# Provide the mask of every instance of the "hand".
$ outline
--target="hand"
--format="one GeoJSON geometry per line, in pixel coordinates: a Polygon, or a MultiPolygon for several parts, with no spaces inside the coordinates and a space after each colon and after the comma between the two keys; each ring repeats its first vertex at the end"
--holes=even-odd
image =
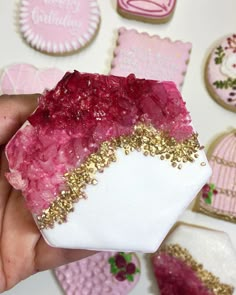
{"type": "Polygon", "coordinates": [[[11,288],[22,280],[37,272],[57,267],[64,264],[84,258],[94,253],[94,252],[82,250],[73,250],[53,248],[46,244],[39,231],[30,213],[25,206],[24,199],[19,191],[12,188],[5,178],[5,174],[8,170],[8,166],[4,151],[4,146],[17,130],[24,122],[29,114],[33,112],[37,105],[37,95],[25,95],[21,96],[0,96],[0,292],[3,292],[11,288]]]}

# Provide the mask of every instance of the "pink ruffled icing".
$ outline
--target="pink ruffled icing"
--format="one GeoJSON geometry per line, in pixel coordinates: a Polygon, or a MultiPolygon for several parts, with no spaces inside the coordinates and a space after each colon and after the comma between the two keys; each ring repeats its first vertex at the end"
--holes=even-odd
{"type": "Polygon", "coordinates": [[[46,89],[52,89],[63,76],[65,74],[61,70],[54,68],[42,69],[38,69],[32,65],[28,64],[22,64],[14,64],[5,68],[2,73],[0,83],[0,87],[2,94],[27,94],[42,93],[46,89]]]}
{"type": "MultiPolygon", "coordinates": [[[[60,267],[55,270],[56,276],[61,286],[67,295],[72,295],[76,294],[83,295],[126,295],[135,287],[139,280],[140,276],[139,274],[135,274],[133,282],[126,281],[119,281],[111,274],[110,270],[110,266],[108,262],[109,258],[115,254],[114,252],[102,252],[82,260],[66,265],[60,267]]],[[[135,255],[133,255],[132,262],[137,266],[139,265],[139,261],[135,255]]]]}
{"type": "Polygon", "coordinates": [[[157,129],[166,133],[180,141],[190,137],[193,132],[190,122],[190,117],[180,94],[173,82],[159,82],[141,79],[136,79],[133,74],[126,78],[120,77],[89,74],[81,74],[76,71],[72,73],[67,73],[54,90],[46,92],[39,100],[39,106],[34,114],[28,118],[28,122],[11,140],[6,149],[11,171],[7,176],[10,183],[17,189],[22,190],[28,206],[34,213],[39,214],[55,200],[59,192],[65,188],[63,175],[68,171],[80,166],[89,154],[96,152],[104,141],[131,133],[138,122],[150,123],[157,129]]]}

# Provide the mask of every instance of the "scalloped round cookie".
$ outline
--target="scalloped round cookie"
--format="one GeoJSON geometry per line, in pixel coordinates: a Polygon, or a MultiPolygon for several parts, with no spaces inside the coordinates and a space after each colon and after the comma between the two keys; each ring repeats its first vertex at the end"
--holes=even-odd
{"type": "Polygon", "coordinates": [[[42,93],[46,89],[50,89],[54,87],[60,79],[64,76],[64,72],[56,68],[38,69],[32,65],[24,63],[15,64],[5,67],[3,71],[0,78],[0,90],[1,94],[6,94],[10,95],[15,94],[27,94],[42,93]]]}
{"type": "Polygon", "coordinates": [[[215,47],[210,54],[206,66],[205,71],[205,75],[206,85],[209,92],[212,97],[222,106],[227,109],[231,111],[236,112],[236,34],[233,34],[226,37],[221,40],[215,47]]]}
{"type": "Polygon", "coordinates": [[[97,0],[22,0],[20,10],[20,29],[26,41],[34,48],[45,53],[58,55],[71,53],[80,49],[89,43],[96,34],[99,27],[100,19],[100,11],[98,5],[97,0]]]}
{"type": "Polygon", "coordinates": [[[136,254],[109,252],[101,252],[91,256],[82,260],[71,263],[60,267],[54,270],[55,274],[60,285],[67,295],[77,294],[84,295],[82,294],[91,295],[126,295],[138,284],[140,277],[140,265],[139,260],[136,254]],[[128,270],[129,274],[123,269],[128,270]],[[126,274],[121,275],[124,271],[126,274]]]}

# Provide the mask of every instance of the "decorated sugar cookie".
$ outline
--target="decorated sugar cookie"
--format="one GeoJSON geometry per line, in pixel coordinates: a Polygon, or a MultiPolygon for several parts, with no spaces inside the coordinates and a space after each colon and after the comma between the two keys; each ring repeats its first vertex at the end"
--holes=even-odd
{"type": "Polygon", "coordinates": [[[123,295],[127,295],[138,283],[140,276],[140,265],[138,257],[134,253],[114,252],[101,252],[85,259],[62,266],[55,270],[55,274],[61,286],[65,292],[65,294],[74,294],[103,295],[112,295],[116,294],[123,295]]]}
{"type": "Polygon", "coordinates": [[[64,75],[63,71],[55,68],[42,69],[38,69],[32,65],[28,64],[22,64],[14,64],[4,68],[1,75],[0,80],[0,92],[3,94],[27,94],[42,93],[46,89],[50,89],[54,87],[57,83],[64,75]]]}
{"type": "Polygon", "coordinates": [[[20,17],[20,29],[26,41],[34,48],[40,51],[51,54],[67,54],[79,50],[90,42],[94,37],[98,29],[100,20],[100,13],[97,0],[46,0],[21,0],[20,17]]]}
{"type": "Polygon", "coordinates": [[[134,73],[137,77],[150,79],[171,81],[175,82],[178,88],[180,89],[184,81],[184,77],[187,70],[187,65],[190,57],[191,47],[192,49],[191,43],[185,43],[181,41],[173,41],[168,38],[161,38],[157,35],[151,36],[146,33],[140,33],[135,30],[128,30],[124,28],[120,28],[117,42],[117,46],[114,52],[114,58],[112,62],[112,68],[110,73],[119,76],[126,76],[131,73],[134,73]]]}
{"type": "Polygon", "coordinates": [[[236,222],[236,130],[219,137],[210,147],[208,154],[208,158],[213,171],[212,175],[209,180],[207,184],[203,187],[198,197],[197,204],[196,202],[195,210],[199,211],[211,216],[223,219],[229,221],[236,222]]]}
{"type": "Polygon", "coordinates": [[[154,252],[176,220],[206,182],[211,172],[197,135],[192,126],[190,117],[180,93],[173,82],[160,82],[152,80],[138,79],[133,75],[126,77],[108,76],[76,72],[67,73],[54,89],[46,92],[39,98],[39,104],[36,110],[11,140],[6,148],[7,155],[11,172],[6,175],[9,181],[16,189],[21,190],[25,198],[27,206],[31,211],[45,239],[50,245],[63,248],[129,251],[154,252]]]}
{"type": "Polygon", "coordinates": [[[206,84],[210,94],[218,103],[227,109],[236,112],[236,33],[225,38],[220,42],[217,45],[213,50],[210,55],[206,66],[205,73],[206,84]]]}
{"type": "Polygon", "coordinates": [[[152,255],[152,263],[154,272],[160,291],[160,295],[191,295],[236,295],[236,270],[235,266],[236,260],[236,252],[227,234],[222,232],[215,231],[185,224],[181,224],[170,234],[156,254],[152,255]]]}
{"type": "Polygon", "coordinates": [[[176,0],[117,0],[117,9],[120,14],[125,17],[145,21],[147,22],[162,23],[169,21],[173,14],[175,8],[176,2],[176,0]]]}

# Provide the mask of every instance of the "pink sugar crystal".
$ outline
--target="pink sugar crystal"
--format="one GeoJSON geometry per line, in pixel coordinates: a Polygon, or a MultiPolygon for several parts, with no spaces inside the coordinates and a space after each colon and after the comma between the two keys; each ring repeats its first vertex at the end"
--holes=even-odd
{"type": "Polygon", "coordinates": [[[27,123],[17,132],[6,148],[11,173],[6,174],[9,181],[15,188],[22,190],[29,208],[33,213],[40,214],[42,210],[47,208],[65,186],[63,176],[67,171],[79,166],[89,154],[96,152],[103,141],[118,137],[132,132],[135,125],[140,122],[150,123],[158,130],[163,131],[180,141],[190,137],[193,131],[190,125],[190,118],[181,96],[174,83],[170,82],[160,82],[135,78],[132,74],[127,77],[104,76],[96,74],[82,74],[76,71],[72,73],[67,73],[54,89],[40,96],[38,109],[29,117],[27,123]]]}
{"type": "Polygon", "coordinates": [[[198,277],[191,267],[181,260],[169,255],[166,253],[161,253],[154,256],[152,260],[154,271],[158,284],[161,294],[162,295],[214,295],[214,293],[207,289],[198,277]]]}

